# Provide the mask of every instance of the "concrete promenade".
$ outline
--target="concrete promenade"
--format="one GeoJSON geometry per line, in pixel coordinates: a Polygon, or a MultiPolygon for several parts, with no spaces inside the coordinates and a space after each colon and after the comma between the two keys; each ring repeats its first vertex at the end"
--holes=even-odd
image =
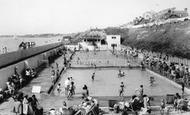
{"type": "MultiPolygon", "coordinates": [[[[20,91],[30,96],[33,95],[32,91],[32,87],[35,86],[41,86],[41,93],[39,94],[35,94],[39,100],[40,102],[40,103],[44,101],[45,97],[49,95],[47,93],[52,84],[51,75],[51,67],[52,65],[55,69],[56,67],[56,63],[60,64],[59,65],[59,71],[61,71],[62,70],[64,66],[63,65],[63,57],[59,57],[61,58],[56,59],[54,63],[53,63],[48,67],[44,68],[38,75],[38,76],[31,81],[28,85],[19,90],[20,91]]],[[[4,101],[1,105],[0,103],[0,115],[13,115],[15,114],[11,113],[12,107],[13,109],[13,104],[14,102],[12,98],[9,98],[5,103],[4,101]]]]}

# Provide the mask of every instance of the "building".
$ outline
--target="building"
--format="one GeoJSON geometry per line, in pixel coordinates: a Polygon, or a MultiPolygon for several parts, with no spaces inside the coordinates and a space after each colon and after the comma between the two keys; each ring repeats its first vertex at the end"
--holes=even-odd
{"type": "Polygon", "coordinates": [[[103,45],[107,44],[105,42],[106,37],[106,33],[103,31],[99,29],[91,29],[90,31],[86,31],[85,34],[84,32],[81,38],[81,42],[79,42],[79,44],[83,50],[88,50],[86,49],[91,50],[101,50],[103,45]]]}
{"type": "Polygon", "coordinates": [[[107,35],[106,37],[107,45],[108,49],[116,50],[120,50],[121,49],[120,45],[121,47],[121,36],[119,35],[107,35]]]}
{"type": "Polygon", "coordinates": [[[91,50],[114,50],[112,49],[119,50],[120,48],[121,40],[121,36],[119,35],[107,35],[103,30],[97,29],[91,29],[91,30],[86,32],[84,35],[84,32],[81,38],[81,41],[78,43],[81,49],[84,50],[88,50],[86,49],[91,50]]]}
{"type": "Polygon", "coordinates": [[[178,18],[183,18],[188,16],[189,14],[188,13],[188,9],[186,8],[183,9],[185,10],[176,10],[175,6],[174,8],[171,8],[163,10],[159,12],[158,11],[158,15],[157,13],[159,19],[164,19],[167,20],[165,19],[178,18]]]}

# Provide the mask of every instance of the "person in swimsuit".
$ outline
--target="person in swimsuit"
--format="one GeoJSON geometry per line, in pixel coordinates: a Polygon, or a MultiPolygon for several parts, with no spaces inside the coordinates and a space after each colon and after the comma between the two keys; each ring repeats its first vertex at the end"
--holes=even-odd
{"type": "Polygon", "coordinates": [[[92,81],[94,81],[95,75],[95,71],[92,75],[92,81]]]}
{"type": "Polygon", "coordinates": [[[124,87],[125,87],[123,82],[122,81],[120,85],[119,96],[122,97],[124,96],[124,87]]]}

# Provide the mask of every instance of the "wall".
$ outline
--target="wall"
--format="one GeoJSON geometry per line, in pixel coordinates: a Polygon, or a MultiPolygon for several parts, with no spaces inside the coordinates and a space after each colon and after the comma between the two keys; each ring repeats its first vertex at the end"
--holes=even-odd
{"type": "Polygon", "coordinates": [[[79,45],[65,45],[65,47],[69,49],[74,51],[75,47],[77,51],[78,49],[79,51],[79,45]]]}
{"type": "Polygon", "coordinates": [[[94,46],[88,44],[88,42],[85,42],[83,41],[79,43],[82,47],[83,50],[87,50],[86,49],[93,51],[91,50],[94,50],[94,46]]]}

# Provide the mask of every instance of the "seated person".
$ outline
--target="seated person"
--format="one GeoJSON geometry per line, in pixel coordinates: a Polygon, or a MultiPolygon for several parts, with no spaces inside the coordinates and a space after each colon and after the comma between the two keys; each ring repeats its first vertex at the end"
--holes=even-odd
{"type": "Polygon", "coordinates": [[[64,114],[65,110],[69,110],[68,109],[67,105],[65,101],[63,101],[63,105],[60,109],[59,107],[59,113],[64,114]]]}
{"type": "Polygon", "coordinates": [[[135,111],[140,110],[141,110],[141,107],[143,107],[143,103],[141,103],[139,98],[135,95],[133,95],[131,101],[129,102],[130,106],[131,109],[135,111]]]}
{"type": "Polygon", "coordinates": [[[181,99],[181,95],[180,97],[179,93],[176,93],[175,97],[178,99],[181,99]]]}
{"type": "Polygon", "coordinates": [[[182,110],[187,111],[188,107],[187,109],[188,106],[188,104],[187,101],[188,103],[187,99],[179,99],[178,101],[177,108],[178,110],[182,110]]]}
{"type": "Polygon", "coordinates": [[[122,77],[125,76],[125,72],[121,72],[121,70],[119,70],[118,77],[122,77]]]}
{"type": "Polygon", "coordinates": [[[131,64],[128,60],[127,64],[129,68],[132,68],[131,64]]]}
{"type": "Polygon", "coordinates": [[[36,73],[37,74],[35,69],[33,67],[30,71],[31,76],[32,78],[36,77],[36,73]]]}
{"type": "Polygon", "coordinates": [[[144,108],[148,108],[150,105],[150,99],[147,95],[143,95],[143,102],[144,108]]]}
{"type": "Polygon", "coordinates": [[[30,68],[27,68],[25,71],[25,75],[26,79],[29,79],[31,76],[30,72],[30,68]]]}
{"type": "Polygon", "coordinates": [[[53,108],[49,110],[49,115],[56,115],[56,110],[53,108]]]}
{"type": "Polygon", "coordinates": [[[10,82],[5,83],[7,84],[7,90],[8,88],[7,93],[9,95],[13,94],[14,90],[14,87],[11,85],[14,83],[10,82]]]}
{"type": "Polygon", "coordinates": [[[92,105],[91,104],[90,102],[87,98],[85,99],[84,100],[80,106],[81,106],[81,108],[85,109],[85,112],[88,113],[89,112],[92,105]]]}

